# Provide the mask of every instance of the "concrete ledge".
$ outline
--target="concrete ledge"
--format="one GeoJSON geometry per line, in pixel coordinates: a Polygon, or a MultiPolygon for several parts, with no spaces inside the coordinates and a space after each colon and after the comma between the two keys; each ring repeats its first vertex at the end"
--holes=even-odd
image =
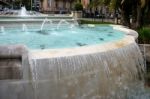
{"type": "Polygon", "coordinates": [[[72,14],[75,19],[82,18],[82,11],[72,11],[72,14]]]}
{"type": "Polygon", "coordinates": [[[132,36],[136,39],[138,38],[138,33],[136,31],[132,30],[127,27],[120,25],[110,25],[114,28],[113,29],[119,30],[123,32],[127,35],[132,36]]]}
{"type": "Polygon", "coordinates": [[[27,52],[27,48],[23,45],[11,45],[7,46],[0,46],[0,58],[19,58],[23,56],[25,52],[26,54],[27,52]]]}

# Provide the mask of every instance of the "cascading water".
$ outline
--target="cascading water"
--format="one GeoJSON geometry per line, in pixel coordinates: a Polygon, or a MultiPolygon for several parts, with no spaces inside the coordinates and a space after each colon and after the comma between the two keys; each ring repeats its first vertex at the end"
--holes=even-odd
{"type": "MultiPolygon", "coordinates": [[[[136,44],[132,44],[128,46],[127,47],[118,49],[114,51],[109,51],[107,52],[76,56],[64,57],[45,59],[32,59],[30,60],[31,64],[31,71],[33,79],[33,86],[35,86],[36,99],[71,99],[138,99],[136,98],[132,98],[137,96],[137,93],[140,93],[141,89],[145,86],[138,86],[142,84],[143,84],[143,74],[144,70],[143,59],[139,50],[138,46],[136,44]],[[38,94],[38,93],[42,93],[43,94],[38,94]]],[[[148,99],[149,98],[145,96],[145,97],[142,98],[148,99]]]]}
{"type": "Polygon", "coordinates": [[[46,22],[49,22],[52,27],[53,23],[52,20],[47,20],[49,19],[45,18],[41,26],[40,31],[42,31],[44,26],[46,22]]]}
{"type": "Polygon", "coordinates": [[[135,42],[131,44],[118,49],[104,52],[80,55],[61,57],[37,59],[31,56],[32,54],[28,56],[30,65],[26,66],[22,71],[24,75],[22,79],[9,81],[0,82],[0,99],[149,99],[150,96],[146,94],[143,95],[144,91],[143,80],[144,70],[145,68],[143,64],[143,59],[139,49],[135,42]]]}

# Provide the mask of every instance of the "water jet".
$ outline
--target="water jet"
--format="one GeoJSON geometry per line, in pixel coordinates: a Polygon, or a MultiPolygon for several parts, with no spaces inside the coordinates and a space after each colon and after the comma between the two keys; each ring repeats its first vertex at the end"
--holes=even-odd
{"type": "Polygon", "coordinates": [[[53,23],[52,20],[47,20],[49,19],[45,18],[41,26],[41,29],[40,30],[42,31],[44,26],[46,22],[49,22],[52,27],[53,23]]]}
{"type": "Polygon", "coordinates": [[[4,26],[1,26],[1,33],[4,33],[5,31],[4,26]]]}
{"type": "Polygon", "coordinates": [[[23,7],[21,7],[19,14],[19,16],[23,17],[28,16],[27,11],[24,5],[23,7]]]}
{"type": "Polygon", "coordinates": [[[22,24],[22,31],[24,32],[28,32],[28,28],[27,28],[26,24],[22,24]]]}

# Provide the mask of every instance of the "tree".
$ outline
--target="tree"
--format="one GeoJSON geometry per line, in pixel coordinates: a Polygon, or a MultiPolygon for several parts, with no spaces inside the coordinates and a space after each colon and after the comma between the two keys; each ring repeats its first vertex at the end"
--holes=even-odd
{"type": "Polygon", "coordinates": [[[103,2],[105,5],[109,5],[111,8],[115,10],[119,10],[121,13],[121,20],[122,24],[129,27],[138,28],[142,27],[142,26],[144,23],[143,17],[145,17],[150,10],[150,0],[101,0],[99,1],[103,1],[103,2]],[[133,19],[133,23],[131,25],[130,21],[130,17],[131,18],[133,19]]]}
{"type": "Polygon", "coordinates": [[[32,5],[30,4],[32,4],[31,1],[32,0],[22,0],[22,5],[26,7],[28,9],[26,10],[31,10],[32,5]]]}
{"type": "Polygon", "coordinates": [[[78,11],[82,11],[83,9],[83,5],[80,3],[76,3],[74,7],[75,10],[78,11]]]}
{"type": "Polygon", "coordinates": [[[20,8],[21,2],[21,0],[16,0],[12,2],[14,8],[14,5],[16,9],[16,7],[19,8],[20,8]]]}

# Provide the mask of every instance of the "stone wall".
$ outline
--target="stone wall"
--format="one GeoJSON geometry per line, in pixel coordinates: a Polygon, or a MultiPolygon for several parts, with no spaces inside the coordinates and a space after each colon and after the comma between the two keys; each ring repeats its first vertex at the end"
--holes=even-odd
{"type": "Polygon", "coordinates": [[[26,60],[25,57],[26,59],[25,55],[28,56],[26,55],[27,51],[25,47],[21,45],[15,45],[13,46],[0,46],[0,80],[4,80],[17,79],[22,79],[23,77],[23,68],[24,62],[22,61],[26,60]]]}
{"type": "Polygon", "coordinates": [[[146,69],[145,82],[146,80],[145,85],[149,87],[150,87],[150,44],[139,44],[140,49],[142,53],[145,60],[146,69]]]}
{"type": "Polygon", "coordinates": [[[150,63],[150,44],[139,44],[140,49],[146,61],[150,63]]]}

